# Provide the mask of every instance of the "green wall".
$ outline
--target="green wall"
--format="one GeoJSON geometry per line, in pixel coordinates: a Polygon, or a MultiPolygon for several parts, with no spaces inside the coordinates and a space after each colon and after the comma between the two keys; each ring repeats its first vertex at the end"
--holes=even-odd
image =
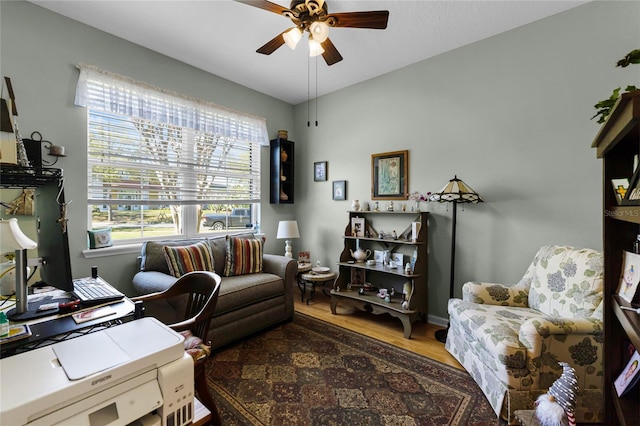
{"type": "MultiPolygon", "coordinates": [[[[17,119],[22,136],[26,138],[36,129],[45,139],[66,147],[67,158],[61,158],[55,166],[64,169],[66,198],[69,203],[69,235],[73,272],[76,277],[89,276],[91,265],[97,265],[102,276],[132,296],[131,278],[135,272],[135,254],[129,254],[87,259],[81,254],[86,247],[87,214],[86,189],[86,109],[74,106],[75,88],[78,76],[77,63],[86,63],[170,90],[216,103],[220,105],[266,118],[269,135],[275,137],[278,129],[289,129],[293,139],[293,106],[100,31],[24,1],[0,1],[0,67],[2,76],[10,76],[14,88],[19,115],[17,119]]],[[[265,171],[262,187],[265,201],[262,205],[261,231],[267,234],[266,252],[277,248],[275,237],[278,220],[292,218],[293,206],[271,206],[268,202],[268,147],[262,150],[262,166],[265,171]]]]}
{"type": "MultiPolygon", "coordinates": [[[[406,149],[410,151],[409,190],[437,191],[455,174],[479,192],[486,202],[458,209],[456,264],[456,295],[465,280],[512,282],[519,280],[539,246],[546,244],[567,244],[601,249],[601,165],[590,145],[599,126],[592,120],[594,102],[608,97],[615,86],[640,83],[639,67],[614,68],[615,61],[640,45],[640,3],[611,1],[589,3],[554,16],[441,55],[317,99],[319,127],[307,127],[307,102],[292,106],[53,13],[27,2],[0,2],[0,67],[3,75],[11,76],[18,99],[19,123],[24,136],[38,129],[46,139],[65,146],[70,156],[59,161],[67,177],[67,200],[73,200],[70,209],[72,265],[76,276],[87,275],[92,264],[97,264],[105,277],[129,293],[134,267],[134,254],[88,259],[80,253],[86,246],[86,135],[84,110],[73,105],[78,62],[88,63],[153,84],[267,118],[270,136],[280,129],[289,129],[290,139],[296,141],[296,205],[275,207],[268,203],[268,162],[265,148],[261,230],[267,234],[267,252],[283,252],[284,242],[274,239],[278,220],[297,218],[302,238],[293,241],[293,251],[309,250],[314,261],[333,266],[342,250],[342,236],[351,199],[370,202],[370,154],[406,149]],[[338,202],[331,199],[332,180],[348,180],[348,201],[338,202]],[[329,181],[313,182],[312,164],[316,161],[329,161],[329,181]]],[[[431,203],[429,254],[430,320],[444,322],[448,297],[451,238],[451,206],[431,203]]],[[[319,64],[319,84],[342,66],[319,64]]],[[[311,102],[311,117],[315,117],[315,102],[311,102]]],[[[408,43],[429,43],[417,38],[408,43]]]]}
{"type": "MultiPolygon", "coordinates": [[[[525,26],[455,50],[322,97],[318,99],[318,126],[307,127],[307,103],[296,106],[295,131],[304,143],[297,149],[298,179],[296,211],[303,239],[295,242],[294,251],[301,246],[311,251],[311,256],[331,265],[343,248],[342,233],[347,224],[347,211],[353,199],[371,202],[370,154],[408,149],[410,154],[409,191],[435,192],[456,175],[482,195],[485,203],[457,207],[455,294],[460,295],[461,284],[469,280],[514,283],[521,278],[540,245],[564,244],[601,249],[601,165],[590,145],[599,126],[589,119],[595,112],[594,103],[609,96],[613,88],[631,83],[640,84],[640,65],[623,69],[613,67],[618,59],[640,46],[640,2],[593,2],[525,26]],[[314,161],[329,161],[329,181],[314,183],[311,166],[314,161]],[[348,201],[333,201],[331,195],[332,180],[348,180],[348,201]]],[[[429,314],[446,318],[446,302],[449,294],[451,239],[451,208],[446,204],[430,203],[429,258],[429,314]]],[[[333,68],[322,67],[319,81],[330,79],[333,68]]],[[[408,43],[429,43],[417,38],[408,43]]],[[[311,116],[316,114],[312,101],[311,116]]]]}

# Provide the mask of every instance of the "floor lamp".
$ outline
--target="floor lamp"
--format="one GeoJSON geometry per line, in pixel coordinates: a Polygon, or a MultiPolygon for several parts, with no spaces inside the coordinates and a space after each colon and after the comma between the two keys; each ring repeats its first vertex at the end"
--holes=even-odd
{"type": "MultiPolygon", "coordinates": [[[[454,176],[442,189],[431,196],[431,200],[441,202],[453,202],[452,223],[451,263],[450,278],[450,291],[449,298],[454,298],[454,282],[455,260],[456,230],[456,218],[457,204],[462,203],[476,203],[484,201],[480,197],[478,193],[461,180],[454,176]]],[[[438,341],[445,343],[447,338],[449,324],[446,329],[437,330],[434,335],[438,341]]]]}

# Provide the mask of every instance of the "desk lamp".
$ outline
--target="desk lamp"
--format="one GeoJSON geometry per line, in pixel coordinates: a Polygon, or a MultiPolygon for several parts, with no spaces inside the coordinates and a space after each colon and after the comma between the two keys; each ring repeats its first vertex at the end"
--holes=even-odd
{"type": "Polygon", "coordinates": [[[280,221],[278,226],[277,235],[276,239],[285,239],[285,256],[292,258],[292,254],[291,243],[290,239],[300,237],[298,228],[297,221],[293,220],[288,220],[286,221],[280,221]]]}
{"type": "MultiPolygon", "coordinates": [[[[453,203],[452,221],[452,235],[451,258],[450,283],[450,293],[449,298],[454,298],[454,282],[455,260],[456,223],[456,207],[458,203],[474,203],[483,202],[478,193],[461,180],[454,176],[442,189],[431,196],[431,201],[445,202],[449,202],[453,203]]],[[[435,331],[435,336],[438,341],[445,343],[447,338],[448,330],[448,326],[447,329],[439,330],[435,331]]]]}
{"type": "Polygon", "coordinates": [[[3,250],[10,249],[15,249],[15,253],[16,299],[16,305],[15,310],[11,311],[8,316],[11,319],[27,312],[28,303],[27,302],[27,250],[37,248],[37,244],[23,233],[20,228],[16,218],[11,218],[7,220],[0,219],[0,245],[3,250]]]}

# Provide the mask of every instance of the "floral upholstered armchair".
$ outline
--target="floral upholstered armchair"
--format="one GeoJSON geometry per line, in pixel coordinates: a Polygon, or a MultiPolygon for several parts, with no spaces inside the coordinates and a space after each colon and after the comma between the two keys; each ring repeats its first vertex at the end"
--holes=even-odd
{"type": "Polygon", "coordinates": [[[448,305],[450,320],[446,349],[461,363],[482,389],[496,413],[513,424],[515,410],[532,409],[538,394],[545,393],[562,372],[558,362],[565,362],[575,369],[579,385],[575,413],[577,422],[597,423],[603,421],[603,320],[602,316],[603,290],[603,258],[600,252],[589,249],[578,249],[566,246],[545,246],[539,250],[524,276],[517,284],[509,286],[495,283],[467,282],[463,287],[463,299],[450,299],[448,305]]]}

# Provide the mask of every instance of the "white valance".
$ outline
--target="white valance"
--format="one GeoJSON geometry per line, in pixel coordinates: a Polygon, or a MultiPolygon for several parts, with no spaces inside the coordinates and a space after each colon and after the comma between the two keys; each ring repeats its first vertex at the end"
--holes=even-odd
{"type": "Polygon", "coordinates": [[[269,146],[266,119],[226,108],[216,104],[192,98],[125,77],[90,65],[79,64],[80,74],[76,90],[75,104],[85,107],[193,129],[199,131],[269,146]]]}

